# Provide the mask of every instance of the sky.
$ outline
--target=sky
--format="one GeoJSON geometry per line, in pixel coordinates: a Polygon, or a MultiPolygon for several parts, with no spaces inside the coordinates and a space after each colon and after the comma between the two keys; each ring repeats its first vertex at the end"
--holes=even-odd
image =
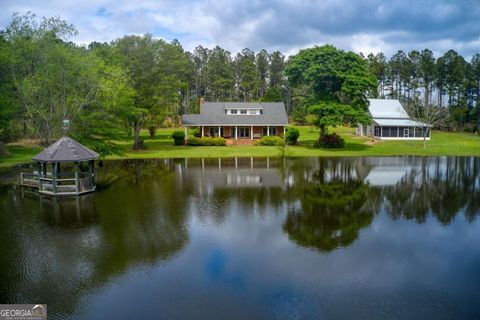
{"type": "Polygon", "coordinates": [[[148,0],[79,0],[75,1],[59,0],[0,0],[0,29],[4,29],[8,24],[14,11],[23,14],[30,11],[41,17],[57,16],[75,25],[79,35],[71,40],[81,44],[87,44],[93,41],[107,42],[128,34],[150,34],[168,40],[178,39],[186,50],[191,51],[199,45],[211,48],[218,45],[234,54],[246,47],[257,52],[263,48],[270,52],[279,50],[288,56],[302,49],[316,45],[331,44],[339,48],[365,54],[383,52],[389,57],[397,51],[429,48],[438,56],[452,48],[468,59],[475,53],[480,53],[480,0],[365,0],[325,0],[321,1],[307,0],[237,0],[160,1],[148,0]]]}

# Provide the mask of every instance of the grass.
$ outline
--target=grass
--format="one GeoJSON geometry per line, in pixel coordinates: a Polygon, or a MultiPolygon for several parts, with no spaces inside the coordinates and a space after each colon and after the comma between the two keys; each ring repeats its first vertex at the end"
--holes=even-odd
{"type": "MultiPolygon", "coordinates": [[[[137,151],[131,149],[132,141],[126,139],[119,141],[125,153],[125,156],[109,156],[105,159],[141,158],[139,159],[157,158],[244,157],[270,157],[281,156],[283,152],[288,157],[323,156],[394,156],[398,155],[435,156],[447,155],[456,156],[480,156],[480,137],[469,133],[459,132],[447,132],[433,131],[432,140],[427,143],[427,147],[423,149],[423,141],[380,141],[372,142],[370,138],[356,136],[353,128],[341,127],[329,130],[339,134],[346,139],[346,148],[338,149],[319,149],[313,148],[313,144],[318,138],[318,129],[307,127],[297,127],[300,131],[299,143],[295,146],[287,146],[285,150],[279,147],[255,146],[196,147],[188,146],[174,146],[170,136],[175,129],[159,129],[155,138],[150,138],[147,131],[142,131],[141,135],[145,142],[146,149],[137,151]]],[[[6,167],[21,163],[30,162],[32,157],[42,149],[40,147],[24,146],[10,143],[7,147],[11,155],[6,158],[0,160],[0,167],[6,167]]]]}

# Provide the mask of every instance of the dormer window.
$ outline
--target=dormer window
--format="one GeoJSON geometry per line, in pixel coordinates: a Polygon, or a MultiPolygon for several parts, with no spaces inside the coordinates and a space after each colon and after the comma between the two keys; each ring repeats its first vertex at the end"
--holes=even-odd
{"type": "Polygon", "coordinates": [[[225,113],[231,115],[259,115],[263,114],[263,110],[260,108],[248,108],[243,109],[239,108],[225,108],[225,113]]]}

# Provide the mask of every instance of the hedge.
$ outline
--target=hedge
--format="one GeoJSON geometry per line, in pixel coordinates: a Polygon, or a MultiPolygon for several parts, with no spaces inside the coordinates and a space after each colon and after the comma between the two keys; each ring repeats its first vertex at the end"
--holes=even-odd
{"type": "Polygon", "coordinates": [[[255,142],[255,145],[258,146],[282,146],[286,143],[285,142],[281,137],[277,136],[265,136],[255,142]]]}
{"type": "Polygon", "coordinates": [[[223,138],[219,137],[215,138],[207,137],[199,138],[195,137],[191,137],[187,140],[187,144],[190,146],[226,146],[226,140],[223,138]]]}

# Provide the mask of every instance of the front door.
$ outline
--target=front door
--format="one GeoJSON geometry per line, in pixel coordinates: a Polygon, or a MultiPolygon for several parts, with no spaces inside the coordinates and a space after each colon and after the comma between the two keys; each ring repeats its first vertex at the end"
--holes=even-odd
{"type": "Polygon", "coordinates": [[[409,137],[409,128],[404,128],[403,132],[403,136],[405,137],[409,137]]]}
{"type": "Polygon", "coordinates": [[[250,137],[250,128],[246,127],[240,127],[239,129],[239,133],[238,137],[241,138],[246,138],[250,137]]]}
{"type": "Polygon", "coordinates": [[[380,135],[380,127],[376,126],[375,129],[375,136],[379,137],[380,135]]]}

